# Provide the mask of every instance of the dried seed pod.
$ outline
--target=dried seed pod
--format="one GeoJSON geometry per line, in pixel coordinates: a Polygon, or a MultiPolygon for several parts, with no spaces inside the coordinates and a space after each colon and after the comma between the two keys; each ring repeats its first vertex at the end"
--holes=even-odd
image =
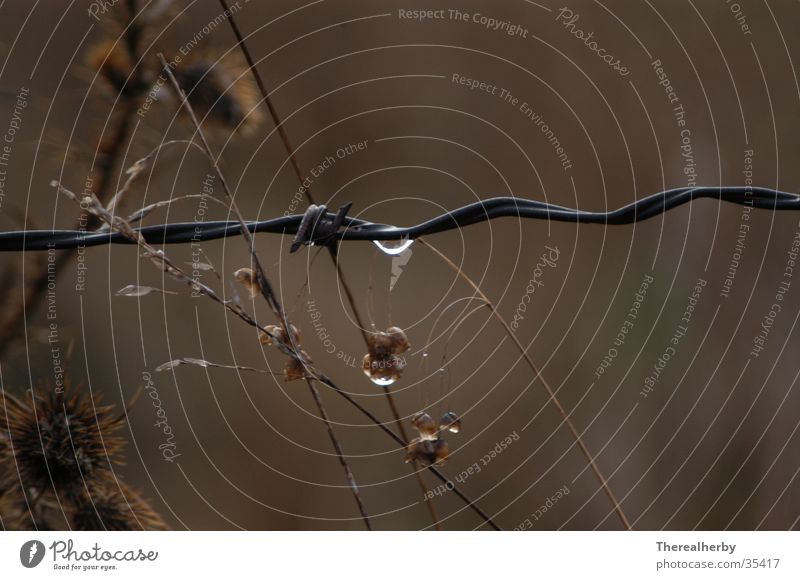
{"type": "Polygon", "coordinates": [[[236,280],[248,289],[251,299],[261,293],[261,288],[254,271],[250,268],[241,268],[234,272],[234,276],[236,280]]]}
{"type": "Polygon", "coordinates": [[[392,341],[391,337],[386,332],[374,332],[368,338],[368,350],[374,357],[380,359],[388,357],[394,353],[392,341]]]}
{"type": "Polygon", "coordinates": [[[422,412],[418,412],[412,417],[411,422],[414,427],[420,432],[420,439],[433,441],[433,440],[437,439],[439,434],[438,427],[435,421],[428,413],[422,412]]]}
{"type": "Polygon", "coordinates": [[[449,448],[446,441],[440,439],[435,441],[425,440],[417,438],[411,441],[406,450],[406,462],[417,461],[424,465],[441,465],[447,461],[449,454],[449,448]]]}
{"type": "Polygon", "coordinates": [[[447,430],[453,433],[459,433],[462,427],[461,421],[457,414],[451,411],[449,411],[443,415],[440,421],[440,430],[447,430]]]}
{"type": "MultiPolygon", "coordinates": [[[[284,381],[288,382],[305,378],[307,375],[304,364],[294,357],[290,357],[287,361],[283,369],[284,381]]],[[[310,363],[310,360],[305,353],[301,351],[305,359],[310,363]]]]}
{"type": "Polygon", "coordinates": [[[446,440],[442,439],[438,439],[432,443],[435,457],[434,464],[440,465],[445,463],[449,457],[449,446],[446,440]]]}
{"type": "Polygon", "coordinates": [[[435,458],[431,441],[423,440],[416,438],[411,440],[406,449],[406,462],[418,461],[429,465],[435,458]]]}
{"type": "Polygon", "coordinates": [[[404,331],[398,327],[394,326],[387,329],[387,333],[390,339],[391,348],[394,354],[401,354],[407,351],[410,347],[407,337],[404,331]]]}
{"type": "MultiPolygon", "coordinates": [[[[266,331],[259,331],[259,341],[265,345],[274,345],[276,340],[281,344],[288,347],[292,345],[288,338],[287,334],[284,330],[283,327],[275,325],[268,325],[264,327],[266,331]]],[[[300,330],[291,323],[289,327],[295,345],[300,345],[301,335],[300,330]]]]}
{"type": "Polygon", "coordinates": [[[260,330],[258,335],[259,341],[262,345],[266,345],[269,346],[274,344],[272,337],[275,333],[271,331],[270,325],[265,328],[270,332],[265,332],[264,330],[260,330]]]}
{"type": "Polygon", "coordinates": [[[285,344],[290,345],[291,343],[293,341],[295,345],[300,344],[301,340],[301,335],[300,331],[297,327],[290,323],[289,324],[289,331],[292,337],[292,340],[288,340],[287,334],[282,328],[280,329],[281,335],[285,344]]]}

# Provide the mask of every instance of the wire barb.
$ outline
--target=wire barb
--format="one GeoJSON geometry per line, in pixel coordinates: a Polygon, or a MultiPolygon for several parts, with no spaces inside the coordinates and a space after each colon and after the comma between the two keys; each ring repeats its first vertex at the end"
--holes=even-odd
{"type": "Polygon", "coordinates": [[[296,252],[303,245],[333,246],[337,241],[336,237],[352,204],[348,202],[339,208],[337,214],[328,214],[326,205],[309,205],[303,217],[290,249],[290,253],[296,252]]]}

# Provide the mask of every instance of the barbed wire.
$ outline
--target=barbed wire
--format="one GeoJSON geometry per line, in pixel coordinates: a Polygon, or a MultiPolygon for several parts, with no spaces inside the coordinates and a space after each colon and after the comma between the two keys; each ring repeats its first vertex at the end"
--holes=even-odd
{"type": "MultiPolygon", "coordinates": [[[[325,211],[320,214],[317,206],[308,209],[316,212],[314,229],[302,232],[304,244],[362,240],[377,241],[410,240],[502,217],[512,217],[566,222],[617,225],[629,224],[648,219],[696,199],[707,198],[763,209],[782,210],[800,210],[800,195],[762,187],[723,186],[675,188],[651,195],[614,210],[606,212],[586,211],[529,199],[513,197],[497,197],[472,203],[410,227],[401,227],[370,222],[325,211]],[[335,232],[329,228],[336,223],[335,232]]],[[[75,248],[112,244],[131,244],[131,240],[114,231],[90,232],[75,230],[25,230],[0,233],[0,251],[4,252],[75,248]]],[[[242,234],[239,221],[208,221],[160,224],[136,228],[149,244],[177,244],[212,240],[242,234]]],[[[297,234],[307,213],[245,223],[251,233],[297,234]]]]}

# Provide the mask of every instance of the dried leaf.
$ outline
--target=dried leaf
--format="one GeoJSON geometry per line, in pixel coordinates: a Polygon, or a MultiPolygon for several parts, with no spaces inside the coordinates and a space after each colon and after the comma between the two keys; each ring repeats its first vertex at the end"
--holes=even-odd
{"type": "Polygon", "coordinates": [[[205,271],[215,271],[215,270],[212,264],[201,262],[185,262],[185,264],[192,267],[193,269],[205,271]]]}
{"type": "Polygon", "coordinates": [[[154,293],[177,295],[178,293],[148,286],[128,285],[117,291],[116,296],[123,296],[136,297],[145,296],[154,293]]]}
{"type": "Polygon", "coordinates": [[[159,372],[172,369],[178,366],[186,364],[200,366],[204,368],[208,368],[212,367],[263,373],[270,374],[276,374],[269,371],[245,366],[235,365],[229,365],[214,363],[201,359],[186,357],[169,361],[156,367],[155,371],[159,372]]]}

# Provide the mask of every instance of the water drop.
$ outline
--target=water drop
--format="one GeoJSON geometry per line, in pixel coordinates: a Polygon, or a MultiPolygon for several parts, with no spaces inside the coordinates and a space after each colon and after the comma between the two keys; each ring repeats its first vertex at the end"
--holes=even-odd
{"type": "Polygon", "coordinates": [[[392,377],[384,378],[370,376],[370,380],[375,384],[379,386],[388,386],[393,384],[396,382],[396,378],[392,377]]]}
{"type": "Polygon", "coordinates": [[[422,354],[423,358],[426,358],[430,355],[426,352],[422,352],[424,353],[422,354]]]}
{"type": "Polygon", "coordinates": [[[414,240],[406,238],[399,240],[380,241],[374,240],[373,243],[386,254],[393,256],[401,254],[413,244],[414,240]]]}

